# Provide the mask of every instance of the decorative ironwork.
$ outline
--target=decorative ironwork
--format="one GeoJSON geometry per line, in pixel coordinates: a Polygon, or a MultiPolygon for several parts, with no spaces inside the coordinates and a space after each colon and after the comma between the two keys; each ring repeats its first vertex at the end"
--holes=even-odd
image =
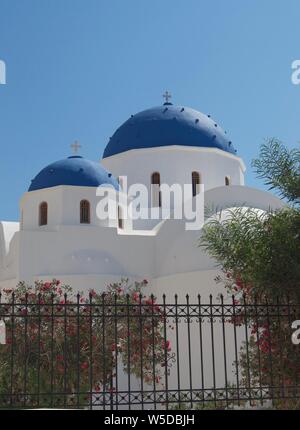
{"type": "Polygon", "coordinates": [[[33,408],[38,407],[108,409],[172,409],[181,408],[192,409],[211,405],[215,408],[237,406],[245,402],[262,403],[266,400],[285,399],[300,399],[300,385],[297,380],[286,386],[282,375],[283,357],[275,356],[272,347],[264,353],[259,347],[262,336],[259,329],[253,330],[254,326],[269,328],[273,323],[278,327],[291,328],[290,322],[300,316],[300,305],[290,304],[288,300],[269,303],[256,300],[252,303],[233,297],[225,300],[223,296],[215,300],[210,296],[206,302],[199,296],[192,302],[189,296],[179,302],[177,294],[170,303],[164,295],[161,303],[151,302],[119,303],[117,298],[106,303],[104,294],[102,303],[95,303],[90,295],[90,301],[72,303],[66,299],[61,303],[17,302],[13,293],[9,300],[2,301],[0,292],[0,319],[9,330],[8,344],[0,346],[0,366],[7,366],[9,377],[2,381],[0,372],[0,408],[33,408]],[[108,335],[107,328],[113,339],[112,345],[118,345],[119,339],[118,323],[121,319],[126,322],[129,339],[131,335],[131,327],[138,327],[140,331],[140,342],[127,344],[125,369],[119,366],[121,360],[117,347],[108,353],[105,349],[108,335]],[[40,344],[44,332],[50,333],[50,344],[53,345],[57,323],[63,335],[61,358],[54,357],[54,350],[47,351],[49,378],[46,384],[40,372],[41,360],[45,360],[44,352],[40,344]],[[81,386],[81,340],[80,324],[88,321],[89,341],[84,347],[91,364],[89,368],[89,388],[81,386]],[[158,363],[156,359],[155,328],[158,320],[162,321],[161,329],[164,343],[164,354],[158,363]],[[23,334],[24,363],[21,368],[16,368],[16,330],[21,330],[23,334]],[[144,379],[145,365],[149,366],[149,357],[144,357],[142,345],[143,340],[151,344],[152,381],[144,379]],[[74,321],[73,339],[75,338],[72,371],[68,363],[67,349],[70,333],[69,321],[74,321]],[[93,348],[93,337],[97,330],[102,330],[103,353],[101,357],[97,356],[93,348]],[[99,381],[95,381],[93,366],[103,367],[102,374],[110,376],[95,389],[99,381]],[[55,366],[58,359],[64,363],[60,375],[62,382],[58,391],[55,382],[55,366]],[[133,374],[132,357],[138,355],[139,369],[133,374]],[[267,384],[264,375],[265,357],[267,353],[269,361],[267,384]],[[29,328],[34,321],[36,339],[31,338],[29,328]],[[247,366],[241,368],[241,346],[247,366]],[[73,385],[68,382],[71,371],[76,373],[73,385]],[[27,383],[33,374],[35,379],[34,387],[27,383]],[[158,365],[163,371],[162,379],[158,379],[158,365]],[[254,359],[257,367],[254,373],[251,367],[254,359]],[[142,328],[150,321],[147,334],[142,328]],[[28,351],[35,355],[33,362],[28,355],[28,351]],[[33,343],[38,346],[33,350],[33,343]]]}

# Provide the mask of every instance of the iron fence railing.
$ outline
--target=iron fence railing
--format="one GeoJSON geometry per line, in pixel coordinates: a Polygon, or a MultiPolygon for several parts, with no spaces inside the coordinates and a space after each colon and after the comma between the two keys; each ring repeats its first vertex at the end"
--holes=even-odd
{"type": "Polygon", "coordinates": [[[299,380],[300,372],[300,345],[292,341],[292,323],[300,318],[299,305],[287,300],[276,300],[271,303],[264,300],[252,300],[222,297],[203,301],[199,295],[194,301],[188,295],[182,300],[175,296],[171,301],[164,296],[159,303],[153,298],[146,300],[140,295],[133,298],[101,295],[97,299],[91,295],[85,300],[79,295],[73,299],[66,296],[58,302],[53,298],[45,303],[39,296],[32,299],[26,294],[21,300],[13,295],[0,302],[1,337],[0,352],[0,408],[57,408],[122,409],[180,409],[225,408],[248,405],[263,404],[267,399],[276,402],[298,402],[300,398],[299,380]]]}

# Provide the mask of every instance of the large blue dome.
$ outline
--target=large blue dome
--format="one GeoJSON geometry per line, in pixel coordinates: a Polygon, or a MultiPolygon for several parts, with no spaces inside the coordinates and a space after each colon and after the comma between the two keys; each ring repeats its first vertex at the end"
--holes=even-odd
{"type": "Polygon", "coordinates": [[[104,151],[103,158],[109,157],[133,149],[149,148],[174,145],[217,148],[230,153],[235,154],[236,152],[230,140],[222,129],[211,117],[188,107],[174,106],[170,103],[166,103],[162,106],[156,107],[141,112],[131,116],[124,124],[119,127],[111,138],[104,151]]]}
{"type": "Polygon", "coordinates": [[[120,189],[117,180],[98,163],[85,159],[80,156],[71,156],[71,157],[52,163],[39,172],[37,176],[33,179],[28,191],[33,191],[63,185],[94,187],[106,184],[113,186],[116,189],[120,189]]]}

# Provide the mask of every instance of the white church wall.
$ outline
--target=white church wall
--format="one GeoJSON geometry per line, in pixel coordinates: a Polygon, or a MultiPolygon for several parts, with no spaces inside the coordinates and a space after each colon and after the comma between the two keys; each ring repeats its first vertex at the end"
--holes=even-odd
{"type": "Polygon", "coordinates": [[[284,201],[268,192],[261,190],[245,186],[231,185],[233,186],[225,186],[216,188],[209,190],[205,193],[205,206],[209,208],[214,208],[218,210],[225,208],[236,207],[251,207],[265,211],[282,209],[285,205],[284,201]]]}
{"type": "Polygon", "coordinates": [[[0,222],[0,264],[3,259],[7,254],[9,250],[11,241],[14,236],[19,230],[20,226],[18,222],[11,222],[4,221],[0,222]]]}
{"type": "MultiPolygon", "coordinates": [[[[208,257],[203,248],[199,247],[199,242],[201,234],[201,230],[186,230],[186,220],[168,220],[160,224],[155,244],[156,248],[155,254],[156,262],[156,277],[197,271],[198,270],[209,270],[215,268],[215,262],[208,257]]],[[[243,186],[225,186],[205,191],[204,205],[219,210],[229,207],[251,207],[266,211],[270,209],[274,210],[283,208],[285,204],[278,198],[266,192],[243,186]]]]}
{"type": "Polygon", "coordinates": [[[18,282],[18,278],[9,278],[11,279],[6,279],[0,280],[0,290],[6,289],[13,290],[15,288],[19,281],[18,282]]]}
{"type": "MultiPolygon", "coordinates": [[[[204,270],[214,270],[215,264],[199,246],[200,231],[185,231],[185,220],[168,220],[161,223],[150,234],[146,231],[133,232],[129,230],[119,231],[113,228],[79,224],[79,203],[82,198],[89,198],[93,204],[93,190],[73,189],[73,187],[58,187],[54,190],[50,189],[31,193],[22,200],[23,220],[23,228],[16,242],[5,262],[5,268],[2,267],[0,281],[13,279],[33,281],[39,277],[44,279],[65,277],[75,289],[82,289],[81,284],[85,284],[84,289],[94,288],[102,290],[110,280],[128,276],[134,279],[154,279],[155,286],[158,279],[165,279],[162,286],[164,290],[169,286],[173,292],[183,290],[175,279],[180,279],[179,283],[190,289],[188,283],[181,280],[189,273],[195,274],[193,281],[197,285],[197,276],[203,280],[204,270]],[[40,201],[48,200],[49,208],[49,226],[38,227],[38,208],[40,201]],[[51,226],[51,220],[61,214],[61,226],[51,226]],[[51,219],[51,207],[58,209],[51,219]],[[59,201],[63,207],[59,209],[59,201]]],[[[280,200],[266,192],[240,186],[231,186],[208,190],[205,194],[205,203],[220,207],[226,207],[237,203],[250,205],[265,210],[271,207],[275,209],[285,206],[280,200]]],[[[2,232],[1,249],[7,250],[9,240],[4,238],[2,232]]],[[[202,281],[211,289],[211,282],[202,281]]],[[[94,205],[92,211],[92,221],[94,216],[94,205]]]]}
{"type": "MultiPolygon", "coordinates": [[[[83,200],[88,200],[90,204],[90,226],[108,226],[117,228],[118,224],[117,218],[113,219],[99,219],[96,212],[97,205],[100,201],[101,197],[96,195],[97,187],[59,186],[26,193],[21,200],[21,207],[22,229],[27,230],[51,230],[55,229],[59,226],[65,225],[69,225],[73,226],[80,225],[80,202],[83,200]],[[39,226],[39,207],[42,202],[47,202],[48,206],[48,224],[44,226],[39,226]]],[[[132,219],[124,220],[124,229],[131,229],[132,225],[132,219]]]]}
{"type": "Polygon", "coordinates": [[[116,176],[128,176],[128,186],[135,183],[144,183],[150,190],[151,176],[153,172],[160,172],[161,183],[165,183],[171,185],[177,183],[182,185],[191,183],[191,175],[193,171],[199,172],[201,176],[201,181],[204,185],[205,190],[224,185],[226,176],[230,179],[230,183],[236,185],[244,185],[244,175],[245,167],[243,161],[238,157],[220,150],[212,148],[205,148],[170,146],[164,147],[132,150],[104,159],[100,162],[116,176]]]}
{"type": "MultiPolygon", "coordinates": [[[[51,225],[47,228],[40,228],[35,226],[35,231],[26,231],[25,227],[21,234],[19,279],[31,279],[38,276],[58,277],[63,276],[76,276],[76,285],[78,285],[78,275],[87,276],[123,276],[146,278],[157,278],[196,272],[200,270],[213,270],[215,264],[199,246],[200,230],[185,231],[185,220],[167,220],[162,223],[150,234],[146,231],[130,232],[130,230],[120,231],[114,228],[78,224],[77,216],[72,215],[78,205],[69,203],[69,196],[63,200],[68,209],[67,213],[73,216],[64,219],[71,225],[61,225],[51,229],[51,225]]],[[[205,202],[218,206],[234,204],[238,200],[258,208],[278,208],[283,206],[282,202],[268,193],[240,186],[233,186],[210,190],[205,193],[205,202]]],[[[85,195],[83,189],[74,194],[77,202],[85,195]]],[[[34,206],[41,200],[34,196],[34,206]]],[[[92,279],[88,284],[97,289],[97,285],[92,285],[92,279]]]]}
{"type": "Polygon", "coordinates": [[[27,280],[40,276],[58,277],[66,275],[105,275],[111,275],[120,277],[129,275],[146,277],[152,275],[154,268],[154,252],[153,237],[118,235],[116,229],[88,226],[68,226],[60,227],[58,231],[22,231],[20,243],[20,278],[27,280]],[[26,252],[30,248],[30,253],[26,252]]]}
{"type": "Polygon", "coordinates": [[[22,223],[22,230],[34,230],[38,229],[49,230],[62,223],[63,213],[63,198],[62,187],[54,187],[45,189],[28,192],[23,195],[20,203],[20,207],[22,223]],[[39,207],[42,202],[46,202],[48,205],[48,225],[39,227],[39,207]]]}
{"type": "MultiPolygon", "coordinates": [[[[117,219],[113,220],[109,224],[108,220],[102,220],[97,217],[96,207],[100,200],[96,193],[98,188],[94,187],[80,187],[65,186],[61,187],[62,191],[63,210],[62,219],[62,225],[80,225],[80,202],[83,200],[88,200],[90,204],[90,226],[108,226],[108,224],[112,227],[117,227],[117,219]]],[[[104,187],[101,188],[105,189],[104,187]]]]}
{"type": "Polygon", "coordinates": [[[1,222],[0,225],[0,288],[10,288],[15,286],[18,272],[18,267],[19,243],[18,239],[19,231],[19,223],[15,222],[1,222]]]}

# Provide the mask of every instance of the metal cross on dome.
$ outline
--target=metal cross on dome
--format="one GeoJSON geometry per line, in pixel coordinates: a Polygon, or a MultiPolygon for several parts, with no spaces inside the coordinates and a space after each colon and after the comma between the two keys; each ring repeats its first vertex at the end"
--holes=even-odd
{"type": "Polygon", "coordinates": [[[166,103],[169,103],[169,101],[172,97],[171,93],[170,93],[167,91],[165,91],[164,95],[163,93],[163,98],[164,98],[166,103]]]}
{"type": "Polygon", "coordinates": [[[74,143],[70,145],[72,150],[74,154],[77,154],[78,150],[82,147],[79,143],[80,142],[76,141],[74,143]]]}

